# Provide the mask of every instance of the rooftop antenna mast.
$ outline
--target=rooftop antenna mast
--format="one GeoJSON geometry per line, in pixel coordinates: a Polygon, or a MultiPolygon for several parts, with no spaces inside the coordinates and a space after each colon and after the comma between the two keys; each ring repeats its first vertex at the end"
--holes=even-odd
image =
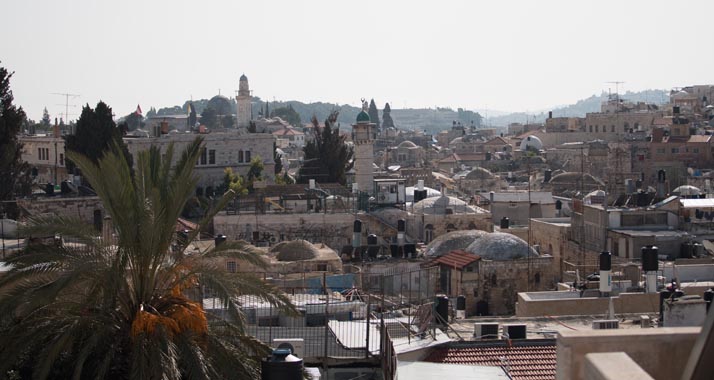
{"type": "MultiPolygon", "coordinates": [[[[52,95],[57,95],[66,97],[65,98],[65,118],[68,119],[64,121],[68,124],[69,124],[69,114],[68,110],[70,106],[69,101],[70,98],[76,98],[80,96],[79,94],[61,93],[52,93],[52,95]]],[[[76,105],[71,105],[72,107],[76,107],[76,105]]]]}
{"type": "Polygon", "coordinates": [[[626,83],[623,81],[610,81],[605,83],[611,84],[615,84],[616,88],[617,111],[615,112],[619,112],[620,106],[619,89],[619,85],[626,83]]]}

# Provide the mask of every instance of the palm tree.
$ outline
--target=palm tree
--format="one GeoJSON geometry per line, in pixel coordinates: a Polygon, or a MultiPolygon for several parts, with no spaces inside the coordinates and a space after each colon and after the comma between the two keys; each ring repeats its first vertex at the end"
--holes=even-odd
{"type": "MultiPolygon", "coordinates": [[[[68,158],[77,164],[100,197],[116,233],[115,243],[101,239],[93,228],[78,221],[60,217],[39,217],[31,219],[27,231],[32,236],[60,235],[74,244],[31,245],[22,253],[8,260],[13,269],[0,280],[0,316],[5,316],[0,327],[0,378],[7,373],[19,378],[114,379],[248,379],[259,377],[260,358],[268,354],[268,347],[245,333],[243,316],[236,298],[242,295],[253,295],[265,300],[288,314],[295,311],[288,298],[273,287],[251,275],[228,273],[218,264],[221,257],[231,257],[264,267],[264,261],[246,242],[227,242],[210,251],[192,255],[185,254],[186,248],[197,238],[198,230],[183,239],[175,239],[176,221],[198,182],[192,170],[201,152],[201,138],[193,141],[175,161],[173,145],[162,154],[158,148],[139,153],[134,176],[117,143],[95,164],[85,157],[68,151],[68,158]],[[221,299],[231,318],[219,319],[207,314],[197,297],[190,297],[199,287],[208,288],[221,299]]],[[[199,225],[204,226],[233,196],[229,190],[199,225]]]]}

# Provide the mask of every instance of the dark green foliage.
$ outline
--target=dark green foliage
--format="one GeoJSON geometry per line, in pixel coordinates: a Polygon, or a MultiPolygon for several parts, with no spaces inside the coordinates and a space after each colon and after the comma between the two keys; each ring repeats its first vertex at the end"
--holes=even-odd
{"type": "Polygon", "coordinates": [[[44,129],[48,129],[51,125],[51,119],[48,111],[46,107],[43,110],[43,115],[40,123],[44,129]]]}
{"type": "Polygon", "coordinates": [[[0,200],[12,199],[15,193],[27,194],[30,190],[29,166],[21,160],[22,145],[19,141],[18,137],[25,119],[25,114],[22,108],[13,104],[14,97],[10,88],[10,79],[12,75],[6,68],[0,66],[0,200]]]}
{"type": "Polygon", "coordinates": [[[264,117],[268,118],[269,117],[270,117],[269,103],[267,102],[266,101],[265,106],[264,117]]]}
{"type": "Polygon", "coordinates": [[[382,125],[384,129],[390,128],[394,128],[395,126],[392,118],[391,117],[391,108],[389,104],[390,103],[386,103],[384,108],[383,111],[383,123],[382,125]]]}
{"type": "Polygon", "coordinates": [[[273,110],[270,117],[279,117],[290,124],[295,127],[302,127],[302,122],[300,116],[289,103],[287,107],[280,107],[273,110]]]}
{"type": "Polygon", "coordinates": [[[127,126],[129,131],[132,131],[140,128],[144,128],[145,125],[143,116],[135,112],[132,112],[124,117],[124,122],[125,122],[127,126]]]}
{"type": "MultiPolygon", "coordinates": [[[[99,100],[94,110],[88,104],[83,107],[81,115],[76,124],[76,131],[74,135],[66,136],[65,150],[76,152],[90,159],[92,162],[97,163],[104,153],[115,143],[122,147],[125,158],[131,168],[132,158],[122,140],[122,133],[113,120],[112,110],[108,105],[99,100]]],[[[67,168],[69,172],[73,172],[75,167],[74,163],[68,159],[67,162],[67,168]]]]}
{"type": "Polygon", "coordinates": [[[218,126],[218,116],[216,112],[213,108],[208,107],[203,110],[200,120],[202,124],[209,128],[214,128],[218,126]]]}
{"type": "Polygon", "coordinates": [[[231,115],[222,115],[221,118],[221,125],[225,128],[233,128],[235,124],[235,117],[231,115]]]}
{"type": "Polygon", "coordinates": [[[310,179],[314,179],[318,182],[327,183],[332,183],[336,182],[344,185],[346,182],[346,173],[351,167],[351,161],[354,151],[345,144],[346,137],[339,134],[339,125],[337,125],[338,111],[333,111],[324,123],[324,127],[320,127],[316,117],[312,118],[314,138],[306,144],[303,149],[304,153],[304,162],[299,174],[298,183],[308,183],[310,179]]]}
{"type": "Polygon", "coordinates": [[[273,149],[274,153],[274,159],[275,165],[274,170],[274,174],[278,174],[281,173],[283,168],[282,163],[282,155],[278,153],[278,151],[275,142],[274,145],[273,149]]]}
{"type": "Polygon", "coordinates": [[[381,126],[378,112],[374,99],[371,99],[369,106],[368,113],[370,118],[370,122],[376,124],[376,128],[380,130],[380,125],[381,126]]]}

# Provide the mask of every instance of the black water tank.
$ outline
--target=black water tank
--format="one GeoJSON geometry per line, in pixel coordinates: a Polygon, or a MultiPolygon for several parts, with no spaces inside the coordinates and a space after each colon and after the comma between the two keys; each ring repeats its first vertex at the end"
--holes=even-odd
{"type": "Polygon", "coordinates": [[[509,218],[507,217],[502,217],[501,221],[500,222],[500,228],[503,229],[508,229],[510,224],[509,218]]]}
{"type": "Polygon", "coordinates": [[[550,181],[552,177],[552,172],[550,169],[546,169],[544,173],[544,182],[546,183],[550,182],[550,181]]]}
{"type": "Polygon", "coordinates": [[[611,253],[607,251],[604,251],[600,253],[599,258],[599,269],[602,271],[610,271],[611,269],[611,253]]]}
{"type": "Polygon", "coordinates": [[[405,244],[403,248],[404,250],[404,254],[406,258],[416,258],[416,245],[413,243],[408,243],[410,244],[405,244]]]}
{"type": "Polygon", "coordinates": [[[69,181],[65,181],[61,182],[61,193],[64,194],[68,194],[72,192],[72,190],[69,185],[68,182],[69,181]]]}
{"type": "Polygon", "coordinates": [[[361,233],[362,229],[362,224],[361,220],[355,220],[353,224],[353,232],[356,232],[361,233]]]}
{"type": "Polygon", "coordinates": [[[448,322],[449,312],[449,301],[448,297],[444,296],[437,296],[435,302],[435,323],[444,325],[448,322]]]}
{"type": "Polygon", "coordinates": [[[660,169],[657,173],[658,182],[660,183],[664,183],[666,180],[666,173],[664,170],[660,169]]]}
{"type": "Polygon", "coordinates": [[[400,258],[402,257],[401,253],[397,244],[390,244],[390,253],[393,258],[400,258]]]}
{"type": "Polygon", "coordinates": [[[649,245],[641,248],[641,252],[642,268],[644,272],[656,271],[659,269],[658,254],[658,248],[655,246],[649,245]]]}
{"type": "Polygon", "coordinates": [[[214,237],[214,242],[216,247],[220,245],[224,242],[225,242],[227,238],[225,235],[219,234],[214,237]]]}
{"type": "Polygon", "coordinates": [[[693,254],[693,244],[688,242],[684,242],[686,243],[682,243],[680,247],[679,258],[692,258],[693,254]]]}
{"type": "Polygon", "coordinates": [[[486,161],[490,161],[492,157],[491,152],[486,152],[485,155],[485,159],[486,161]]]}
{"type": "Polygon", "coordinates": [[[711,304],[714,300],[714,289],[710,288],[711,289],[706,290],[703,295],[703,298],[706,303],[706,310],[708,311],[711,305],[711,304]]]}
{"type": "Polygon", "coordinates": [[[479,316],[488,316],[489,314],[489,306],[488,302],[484,300],[481,300],[476,303],[476,315],[479,316]]]}
{"type": "Polygon", "coordinates": [[[556,200],[555,205],[556,210],[562,210],[562,201],[560,200],[556,200]]]}
{"type": "Polygon", "coordinates": [[[47,183],[45,186],[45,191],[46,195],[53,196],[54,194],[54,185],[51,183],[47,183]]]}
{"type": "Polygon", "coordinates": [[[466,310],[466,297],[462,295],[457,296],[456,310],[462,311],[466,310]]]}
{"type": "Polygon", "coordinates": [[[680,106],[673,106],[673,114],[675,114],[676,115],[680,113],[680,106]]]}
{"type": "Polygon", "coordinates": [[[291,355],[291,349],[274,349],[272,356],[269,357],[263,360],[261,364],[261,380],[302,380],[303,376],[303,360],[291,355]]]}
{"type": "Polygon", "coordinates": [[[398,232],[405,232],[406,230],[406,221],[403,219],[399,219],[397,223],[397,228],[398,232]]]}
{"type": "Polygon", "coordinates": [[[636,200],[636,205],[639,207],[643,207],[647,206],[647,201],[648,197],[646,192],[642,190],[641,190],[637,193],[636,200]]]}
{"type": "Polygon", "coordinates": [[[426,199],[427,195],[427,190],[414,190],[414,203],[418,202],[424,199],[426,199]]]}
{"type": "Polygon", "coordinates": [[[367,238],[368,245],[371,246],[376,246],[378,241],[377,236],[374,234],[369,234],[367,238]]]}

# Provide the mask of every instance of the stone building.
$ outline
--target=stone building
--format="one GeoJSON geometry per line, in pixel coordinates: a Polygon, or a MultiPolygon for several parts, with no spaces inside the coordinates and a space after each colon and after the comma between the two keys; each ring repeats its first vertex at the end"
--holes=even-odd
{"type": "Polygon", "coordinates": [[[59,134],[59,127],[55,125],[54,135],[44,136],[39,135],[25,136],[18,138],[23,145],[21,156],[22,161],[28,163],[34,172],[36,168],[37,176],[35,179],[37,183],[52,183],[56,184],[69,178],[65,165],[65,141],[59,134]]]}
{"type": "Polygon", "coordinates": [[[513,235],[502,233],[490,233],[482,231],[460,231],[442,235],[427,246],[426,255],[433,259],[424,266],[441,266],[440,287],[443,292],[453,296],[462,295],[466,297],[466,315],[514,314],[517,294],[525,289],[538,290],[552,289],[555,285],[552,269],[552,256],[540,256],[523,240],[513,235]]]}
{"type": "MultiPolygon", "coordinates": [[[[269,181],[274,180],[274,156],[273,149],[275,138],[272,134],[254,133],[242,133],[238,130],[230,130],[219,132],[215,131],[207,134],[199,134],[204,140],[205,147],[196,165],[195,173],[199,178],[198,186],[206,190],[210,187],[214,189],[223,182],[224,168],[231,167],[235,173],[246,176],[250,167],[251,160],[256,157],[260,157],[264,165],[263,176],[269,181]]],[[[129,152],[135,157],[138,152],[147,150],[152,146],[158,147],[164,153],[170,144],[174,143],[174,159],[178,159],[182,150],[199,135],[186,133],[163,134],[159,137],[125,137],[123,141],[127,144],[129,152]]]]}
{"type": "Polygon", "coordinates": [[[425,149],[408,140],[402,142],[397,146],[389,149],[387,165],[397,165],[405,167],[410,167],[419,168],[425,166],[425,149]]]}

